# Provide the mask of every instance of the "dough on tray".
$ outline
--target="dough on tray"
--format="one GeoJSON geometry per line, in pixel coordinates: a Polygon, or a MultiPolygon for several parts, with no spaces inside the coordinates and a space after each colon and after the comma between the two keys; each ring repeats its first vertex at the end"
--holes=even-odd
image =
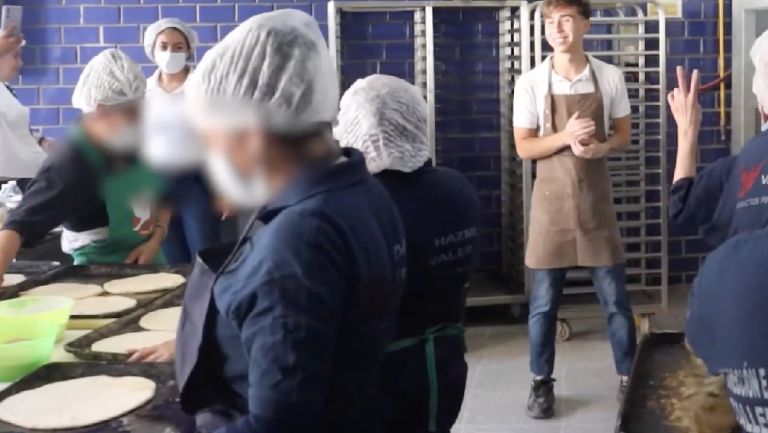
{"type": "Polygon", "coordinates": [[[136,299],[123,296],[96,296],[76,300],[72,309],[71,315],[76,316],[95,316],[122,312],[133,308],[138,304],[136,299]]]}
{"type": "Polygon", "coordinates": [[[176,338],[176,332],[158,331],[138,331],[110,337],[97,341],[92,345],[91,350],[95,352],[126,354],[132,350],[136,350],[162,343],[176,338]]]}
{"type": "Polygon", "coordinates": [[[151,380],[136,376],[116,377],[101,375],[67,380],[48,384],[13,395],[0,402],[0,420],[27,429],[51,430],[56,429],[71,429],[89,426],[114,419],[142,406],[154,397],[157,385],[151,380]]]}
{"type": "Polygon", "coordinates": [[[114,294],[122,294],[143,293],[173,289],[184,283],[186,280],[183,276],[171,273],[154,273],[113,280],[104,284],[104,290],[109,293],[114,294]]]}
{"type": "Polygon", "coordinates": [[[104,292],[101,286],[94,284],[70,283],[63,282],[65,283],[56,283],[39,286],[22,293],[21,296],[61,296],[76,299],[81,299],[98,295],[104,292]]]}
{"type": "Polygon", "coordinates": [[[143,329],[154,331],[167,331],[174,332],[177,330],[180,319],[182,307],[175,307],[160,309],[146,314],[140,319],[139,324],[143,329]]]}
{"type": "Polygon", "coordinates": [[[5,274],[3,277],[3,281],[1,287],[7,287],[15,285],[20,283],[26,280],[26,276],[19,274],[14,274],[5,274]]]}

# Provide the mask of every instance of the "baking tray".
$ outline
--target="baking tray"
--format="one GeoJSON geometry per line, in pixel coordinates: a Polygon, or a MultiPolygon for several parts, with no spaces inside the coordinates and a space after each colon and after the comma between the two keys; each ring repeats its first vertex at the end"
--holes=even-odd
{"type": "MultiPolygon", "coordinates": [[[[153,380],[157,384],[156,395],[150,402],[134,411],[110,421],[88,427],[64,430],[47,430],[58,433],[195,433],[195,420],[183,413],[178,402],[178,392],[172,364],[144,363],[119,364],[101,363],[52,363],[42,367],[0,392],[0,401],[20,392],[36,388],[53,382],[95,375],[126,376],[140,376],[153,380]]],[[[0,433],[39,433],[46,430],[28,430],[0,421],[0,433]]]]}
{"type": "MultiPolygon", "coordinates": [[[[6,271],[6,274],[21,274],[27,277],[27,279],[40,276],[53,271],[61,266],[60,262],[50,261],[24,260],[18,260],[10,263],[6,271]]],[[[22,283],[19,284],[1,288],[0,291],[0,300],[6,299],[6,297],[13,297],[17,295],[16,287],[22,283]]]]}
{"type": "Polygon", "coordinates": [[[144,331],[139,325],[140,318],[152,311],[181,305],[183,300],[185,287],[180,287],[151,302],[129,314],[108,324],[98,328],[66,344],[64,350],[82,360],[93,361],[106,361],[123,362],[127,359],[126,355],[121,354],[91,351],[91,346],[98,341],[110,337],[136,331],[144,331]]]}
{"type": "MultiPolygon", "coordinates": [[[[692,360],[685,346],[685,338],[683,333],[674,332],[648,333],[639,345],[625,399],[620,411],[616,433],[689,433],[684,429],[670,423],[664,409],[660,403],[661,397],[670,393],[663,378],[687,368],[692,368],[692,360]]],[[[740,431],[738,427],[732,432],[736,433],[740,431]]]]}
{"type": "MultiPolygon", "coordinates": [[[[18,297],[20,293],[38,286],[46,284],[64,282],[102,284],[114,279],[134,276],[148,273],[165,272],[176,273],[187,277],[191,270],[191,265],[138,265],[116,264],[114,265],[73,265],[63,266],[50,272],[30,278],[18,284],[0,292],[0,300],[18,297]]],[[[70,319],[112,319],[122,317],[145,306],[150,302],[168,293],[168,291],[121,295],[137,299],[137,304],[134,308],[116,313],[97,315],[83,316],[73,315],[70,319]]]]}

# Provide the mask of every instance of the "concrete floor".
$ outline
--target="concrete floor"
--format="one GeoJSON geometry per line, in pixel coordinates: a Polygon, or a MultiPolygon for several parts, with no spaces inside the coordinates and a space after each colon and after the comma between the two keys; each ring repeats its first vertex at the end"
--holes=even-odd
{"type": "MultiPolygon", "coordinates": [[[[555,419],[538,422],[527,417],[525,408],[531,381],[528,365],[528,345],[526,324],[500,325],[470,324],[467,330],[469,376],[462,412],[452,433],[614,433],[619,406],[616,400],[618,382],[603,319],[572,320],[573,336],[568,342],[557,342],[557,356],[555,369],[557,406],[555,419]]],[[[682,329],[687,291],[678,289],[672,291],[669,312],[654,318],[653,328],[666,330],[682,329]]]]}

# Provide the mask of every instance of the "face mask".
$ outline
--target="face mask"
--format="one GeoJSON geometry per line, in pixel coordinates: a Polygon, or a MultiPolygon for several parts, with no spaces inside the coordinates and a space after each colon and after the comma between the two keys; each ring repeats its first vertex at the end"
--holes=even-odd
{"type": "Polygon", "coordinates": [[[179,53],[167,51],[155,51],[155,61],[162,72],[168,74],[175,74],[181,71],[185,67],[188,54],[186,53],[179,53]]]}
{"type": "Polygon", "coordinates": [[[128,154],[137,150],[140,142],[140,131],[137,125],[128,125],[123,127],[114,134],[112,138],[105,142],[105,145],[108,150],[117,154],[128,154]]]}
{"type": "Polygon", "coordinates": [[[220,152],[209,153],[206,159],[206,167],[208,176],[216,190],[227,200],[237,206],[249,209],[256,209],[266,204],[270,195],[266,180],[263,175],[258,174],[247,177],[242,176],[226,155],[220,152]]]}
{"type": "Polygon", "coordinates": [[[766,122],[762,124],[761,128],[761,132],[765,132],[768,131],[768,122],[766,122]]]}

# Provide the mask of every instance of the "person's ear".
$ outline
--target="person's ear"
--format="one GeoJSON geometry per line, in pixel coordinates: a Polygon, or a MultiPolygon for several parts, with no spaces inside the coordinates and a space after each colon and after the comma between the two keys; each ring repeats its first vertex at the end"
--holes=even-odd
{"type": "Polygon", "coordinates": [[[585,19],[584,21],[583,32],[585,34],[587,34],[589,31],[591,27],[591,22],[589,19],[585,19]]]}

